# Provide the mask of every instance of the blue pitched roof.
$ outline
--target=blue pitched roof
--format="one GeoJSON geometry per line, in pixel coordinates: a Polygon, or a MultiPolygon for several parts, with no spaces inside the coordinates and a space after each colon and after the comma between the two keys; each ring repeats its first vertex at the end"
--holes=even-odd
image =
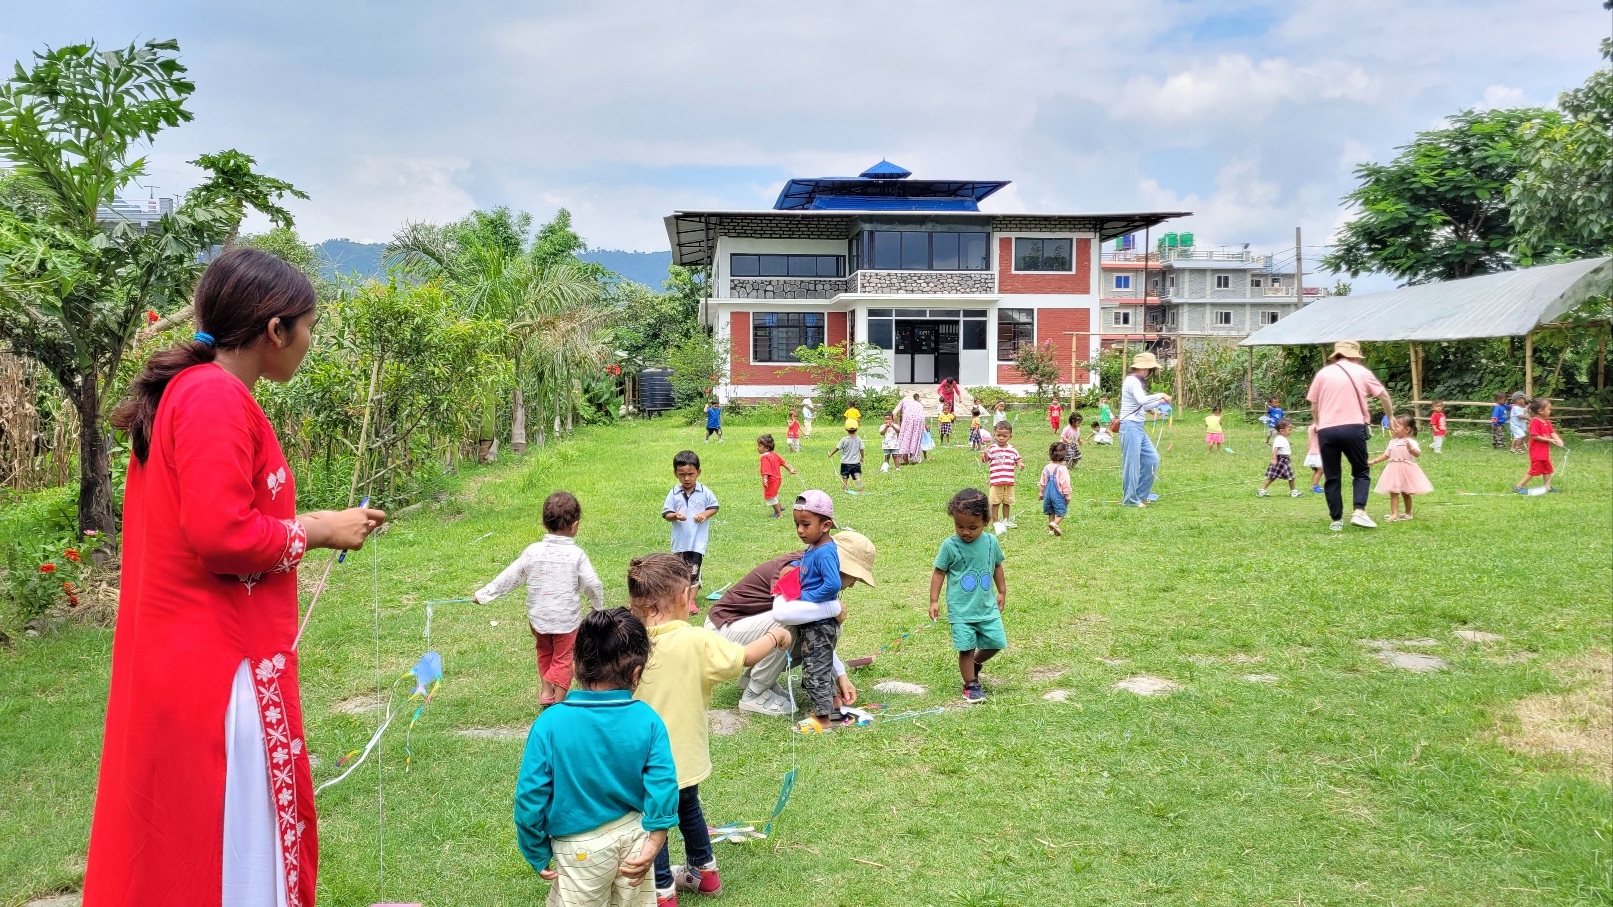
{"type": "Polygon", "coordinates": [[[773,207],[778,210],[961,211],[978,211],[978,202],[1007,185],[1009,181],[971,181],[910,179],[912,173],[897,165],[883,160],[856,177],[830,177],[789,180],[773,207]]]}

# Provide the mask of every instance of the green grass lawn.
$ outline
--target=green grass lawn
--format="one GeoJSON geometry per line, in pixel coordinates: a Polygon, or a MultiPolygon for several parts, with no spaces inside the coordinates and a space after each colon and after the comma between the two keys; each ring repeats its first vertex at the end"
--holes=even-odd
{"type": "MultiPolygon", "coordinates": [[[[1118,449],[1087,446],[1063,540],[1046,536],[1033,487],[1051,437],[1043,420],[1025,417],[1015,443],[1028,459],[1017,529],[1006,536],[1009,647],[987,670],[989,703],[964,709],[945,627],[918,634],[853,675],[865,698],[901,710],[947,706],[945,714],[820,737],[791,737],[785,722],[752,717],[734,736],[712,737],[716,773],[701,789],[712,824],[767,816],[785,770],[800,765],[794,797],[772,840],[718,847],[728,903],[765,905],[1272,904],[1612,904],[1613,804],[1606,767],[1581,754],[1521,755],[1497,739],[1529,735],[1516,716],[1519,701],[1548,702],[1574,685],[1562,664],[1607,665],[1613,628],[1613,444],[1576,443],[1563,494],[1532,498],[1456,494],[1506,491],[1527,465],[1473,434],[1453,437],[1444,455],[1422,458],[1437,492],[1418,501],[1415,522],[1331,534],[1321,497],[1255,499],[1267,455],[1255,428],[1228,424],[1234,454],[1207,454],[1196,415],[1167,435],[1156,506],[1142,512],[1100,502],[1119,498],[1118,449]],[[1449,669],[1421,675],[1385,666],[1362,641],[1425,638],[1449,669]],[[1147,699],[1114,689],[1117,681],[1146,673],[1182,684],[1175,694],[1147,699]],[[887,678],[928,685],[926,696],[878,696],[870,687],[887,678]],[[1462,628],[1501,634],[1501,642],[1464,643],[1462,628]]],[[[540,502],[557,487],[578,493],[585,509],[580,539],[605,581],[608,603],[622,605],[628,558],[667,546],[659,512],[676,450],[693,446],[724,506],[714,523],[706,576],[714,589],[796,542],[790,525],[762,506],[753,440],[762,429],[730,426],[726,445],[699,443],[700,430],[666,420],[585,430],[573,443],[461,478],[455,498],[399,520],[378,544],[339,566],[302,647],[302,693],[317,782],[333,776],[335,759],[366,741],[375,717],[332,708],[376,688],[375,600],[379,588],[381,673],[388,683],[421,655],[425,600],[466,596],[541,534],[540,502]]],[[[516,850],[510,803],[523,740],[463,737],[462,729],[528,727],[538,708],[535,661],[518,594],[487,606],[439,606],[430,632],[448,676],[413,734],[413,768],[405,774],[401,726],[384,743],[386,901],[477,905],[535,904],[547,891],[516,850]]],[[[79,628],[0,653],[0,904],[80,884],[111,649],[110,632],[79,628]]],[[[851,592],[841,654],[855,658],[925,623],[930,562],[951,527],[943,505],[955,490],[984,480],[967,449],[939,449],[923,467],[867,476],[870,496],[842,496],[827,450],[840,433],[824,425],[792,461],[811,487],[834,488],[839,524],[868,534],[878,547],[877,588],[851,592]]],[[[377,773],[374,760],[320,798],[320,903],[361,906],[378,900],[377,773]]],[[[1594,698],[1590,722],[1607,744],[1606,701],[1594,698]]],[[[712,707],[732,709],[738,691],[725,685],[712,707]]]]}

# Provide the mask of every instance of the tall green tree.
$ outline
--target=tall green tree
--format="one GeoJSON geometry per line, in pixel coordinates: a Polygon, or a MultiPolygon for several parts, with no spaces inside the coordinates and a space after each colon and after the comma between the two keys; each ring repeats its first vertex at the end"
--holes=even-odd
{"type": "Polygon", "coordinates": [[[177,57],[178,44],[170,39],[104,51],[89,43],[35,53],[31,70],[18,63],[12,77],[0,86],[0,155],[12,165],[8,192],[0,194],[0,337],[14,352],[37,362],[54,377],[77,412],[80,424],[78,517],[81,529],[115,535],[117,523],[110,472],[110,432],[103,415],[106,388],[114,379],[146,310],[169,311],[187,298],[199,272],[198,254],[228,234],[231,213],[215,205],[188,205],[143,231],[128,223],[101,224],[98,209],[144,172],[145,159],[134,155],[134,147],[193,117],[184,104],[194,89],[177,57]]]}
{"type": "MultiPolygon", "coordinates": [[[[1520,254],[1526,261],[1538,255],[1576,256],[1606,254],[1613,249],[1613,65],[1595,70],[1582,87],[1561,93],[1557,103],[1564,116],[1529,121],[1520,128],[1520,170],[1505,192],[1520,254]]],[[[1613,38],[1602,41],[1602,57],[1613,64],[1613,38]]]]}
{"type": "Polygon", "coordinates": [[[1561,122],[1560,115],[1537,108],[1463,112],[1449,118],[1446,128],[1419,133],[1389,164],[1368,163],[1355,168],[1360,185],[1343,200],[1356,209],[1356,216],[1341,231],[1335,249],[1322,260],[1323,267],[1357,276],[1365,272],[1382,272],[1414,284],[1504,270],[1513,267],[1516,235],[1506,197],[1507,189],[1522,168],[1519,131],[1527,122],[1551,126],[1561,122]]]}

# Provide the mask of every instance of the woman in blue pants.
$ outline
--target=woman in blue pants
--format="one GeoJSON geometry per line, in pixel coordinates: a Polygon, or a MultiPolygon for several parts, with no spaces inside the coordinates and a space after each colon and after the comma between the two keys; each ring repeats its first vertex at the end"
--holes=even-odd
{"type": "Polygon", "coordinates": [[[1144,423],[1145,413],[1171,401],[1169,394],[1148,394],[1145,381],[1159,365],[1152,352],[1142,352],[1133,359],[1130,372],[1123,382],[1118,420],[1122,460],[1123,506],[1146,507],[1159,463],[1158,453],[1148,435],[1144,423]]]}

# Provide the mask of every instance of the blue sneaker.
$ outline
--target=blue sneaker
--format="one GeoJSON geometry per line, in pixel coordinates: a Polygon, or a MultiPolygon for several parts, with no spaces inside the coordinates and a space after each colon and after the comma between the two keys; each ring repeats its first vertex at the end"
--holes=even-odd
{"type": "Polygon", "coordinates": [[[1313,485],[1311,491],[1315,494],[1320,494],[1324,493],[1323,487],[1319,485],[1313,485]]]}

